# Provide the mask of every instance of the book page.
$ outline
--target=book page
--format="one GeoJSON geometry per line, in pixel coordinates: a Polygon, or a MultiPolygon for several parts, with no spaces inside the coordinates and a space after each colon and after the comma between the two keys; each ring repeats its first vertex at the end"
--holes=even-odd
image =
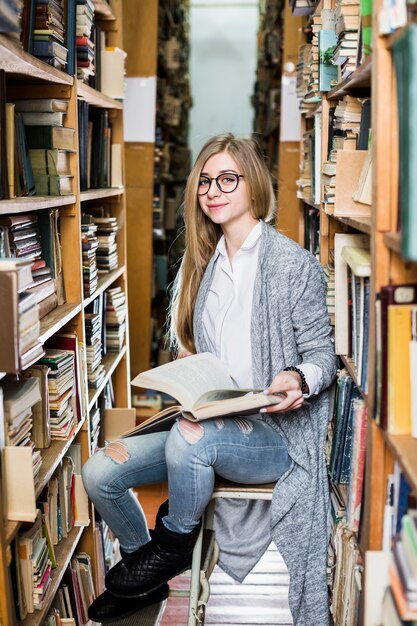
{"type": "Polygon", "coordinates": [[[199,397],[197,403],[195,403],[194,408],[197,408],[201,406],[206,403],[217,401],[221,401],[229,399],[239,398],[245,396],[255,393],[261,393],[264,391],[260,388],[246,389],[241,389],[236,388],[232,389],[219,389],[211,390],[205,393],[199,397]]]}
{"type": "Polygon", "coordinates": [[[171,362],[140,374],[132,381],[132,385],[165,392],[174,397],[187,410],[191,410],[195,402],[206,392],[217,389],[234,389],[233,382],[222,362],[210,353],[202,353],[171,362]]]}

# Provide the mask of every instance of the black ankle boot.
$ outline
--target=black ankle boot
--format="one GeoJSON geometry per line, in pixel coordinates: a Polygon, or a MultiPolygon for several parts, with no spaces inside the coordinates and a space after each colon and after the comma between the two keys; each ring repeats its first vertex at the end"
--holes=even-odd
{"type": "Polygon", "coordinates": [[[123,559],[107,572],[105,580],[106,587],[110,593],[118,597],[125,598],[137,597],[150,592],[187,569],[191,566],[192,552],[199,533],[201,522],[192,532],[184,534],[171,531],[164,526],[162,518],[157,520],[151,541],[123,559]]]}
{"type": "Polygon", "coordinates": [[[168,596],[169,588],[166,583],[149,593],[136,598],[124,598],[126,599],[117,598],[107,591],[105,591],[95,599],[88,609],[88,616],[90,620],[99,623],[108,623],[123,619],[133,614],[141,609],[145,608],[155,603],[163,602],[168,596]]]}

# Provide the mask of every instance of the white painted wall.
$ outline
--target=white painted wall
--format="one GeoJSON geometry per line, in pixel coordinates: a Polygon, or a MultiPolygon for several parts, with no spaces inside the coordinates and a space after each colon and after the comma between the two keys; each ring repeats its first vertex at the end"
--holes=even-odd
{"type": "Polygon", "coordinates": [[[193,106],[190,112],[190,125],[189,142],[194,160],[205,141],[213,135],[222,132],[230,132],[246,136],[251,134],[253,126],[253,110],[250,100],[253,93],[256,74],[257,52],[257,34],[259,15],[259,8],[256,0],[225,0],[223,5],[217,0],[190,0],[190,77],[193,106]]]}

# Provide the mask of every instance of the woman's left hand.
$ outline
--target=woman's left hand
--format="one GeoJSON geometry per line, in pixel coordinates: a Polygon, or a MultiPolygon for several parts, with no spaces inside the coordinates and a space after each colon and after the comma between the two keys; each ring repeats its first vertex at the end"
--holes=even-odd
{"type": "Polygon", "coordinates": [[[261,409],[261,412],[273,413],[284,412],[297,409],[302,406],[304,399],[301,389],[302,383],[301,376],[296,372],[288,371],[284,371],[276,375],[268,388],[263,392],[269,395],[278,392],[285,393],[287,397],[283,401],[276,405],[272,405],[268,407],[261,409]]]}

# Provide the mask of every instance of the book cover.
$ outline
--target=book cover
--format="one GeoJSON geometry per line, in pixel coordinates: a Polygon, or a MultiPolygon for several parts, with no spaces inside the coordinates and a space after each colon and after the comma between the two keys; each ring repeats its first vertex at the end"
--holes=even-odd
{"type": "Polygon", "coordinates": [[[337,83],[338,77],[338,70],[337,66],[333,64],[333,53],[337,43],[337,37],[334,29],[332,30],[320,30],[318,35],[319,49],[319,90],[323,92],[327,92],[337,83]]]}
{"type": "Polygon", "coordinates": [[[408,260],[417,261],[417,178],[415,174],[417,170],[417,117],[415,113],[415,104],[417,100],[417,24],[410,23],[393,45],[393,54],[396,76],[399,132],[399,179],[400,183],[399,204],[400,208],[399,215],[402,254],[408,260]]]}
{"type": "Polygon", "coordinates": [[[388,383],[387,412],[388,416],[387,429],[390,434],[411,434],[411,382],[409,348],[411,340],[411,317],[413,306],[406,304],[404,305],[388,305],[388,358],[387,379],[388,383]]]}

